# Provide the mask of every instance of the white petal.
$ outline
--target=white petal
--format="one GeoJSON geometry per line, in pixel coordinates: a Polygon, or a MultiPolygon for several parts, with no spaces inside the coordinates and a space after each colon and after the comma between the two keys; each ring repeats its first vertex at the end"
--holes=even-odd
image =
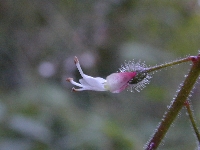
{"type": "Polygon", "coordinates": [[[78,81],[82,84],[80,84],[76,82],[74,82],[72,78],[69,78],[66,80],[77,86],[81,87],[83,88],[77,89],[73,88],[74,91],[90,90],[101,91],[106,91],[105,87],[104,89],[104,85],[106,82],[106,80],[102,78],[98,77],[94,77],[96,78],[87,75],[83,73],[83,72],[80,65],[77,56],[76,58],[75,56],[74,61],[76,65],[78,70],[83,78],[78,81]]]}
{"type": "Polygon", "coordinates": [[[83,87],[83,85],[78,83],[73,80],[73,78],[68,78],[67,81],[68,81],[74,85],[81,87],[83,87]]]}
{"type": "MultiPolygon", "coordinates": [[[[104,89],[104,86],[102,82],[102,79],[90,77],[86,78],[83,79],[89,84],[89,85],[93,87],[99,88],[103,89],[102,88],[104,89]]],[[[106,82],[106,81],[107,80],[103,81],[106,82]]]]}
{"type": "Polygon", "coordinates": [[[100,83],[105,83],[106,81],[106,80],[100,77],[95,77],[96,80],[97,78],[100,83]]]}

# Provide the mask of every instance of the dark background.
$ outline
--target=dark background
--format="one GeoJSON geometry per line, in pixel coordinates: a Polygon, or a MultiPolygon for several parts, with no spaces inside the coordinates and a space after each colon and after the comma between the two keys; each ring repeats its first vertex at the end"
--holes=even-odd
{"type": "MultiPolygon", "coordinates": [[[[68,77],[73,77],[77,82],[80,76],[73,61],[75,55],[79,58],[82,68],[87,75],[105,77],[118,70],[125,60],[145,61],[148,66],[164,63],[191,55],[197,55],[200,48],[200,2],[196,0],[171,0],[167,1],[162,0],[62,0],[0,0],[0,150],[112,150],[141,150],[152,135],[180,85],[183,81],[192,63],[185,63],[172,68],[164,69],[155,73],[149,85],[140,92],[130,92],[124,91],[118,94],[107,92],[84,91],[75,93],[70,90],[74,86],[64,80],[68,77]]],[[[191,150],[196,148],[197,142],[184,108],[171,127],[159,149],[166,150],[191,150]]],[[[200,85],[196,84],[191,100],[198,125],[200,125],[200,109],[199,95],[200,85]]]]}

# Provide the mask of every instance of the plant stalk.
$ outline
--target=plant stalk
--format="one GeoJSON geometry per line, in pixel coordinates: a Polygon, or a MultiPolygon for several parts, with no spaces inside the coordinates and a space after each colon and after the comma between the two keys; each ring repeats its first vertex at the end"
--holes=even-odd
{"type": "Polygon", "coordinates": [[[153,150],[157,149],[157,148],[164,137],[170,126],[177,116],[179,112],[182,108],[184,105],[185,100],[187,99],[193,87],[197,80],[200,73],[200,54],[197,56],[188,57],[186,60],[190,60],[194,63],[193,64],[188,74],[188,75],[180,88],[180,90],[177,95],[175,99],[176,100],[173,100],[168,110],[163,117],[162,122],[160,123],[153,136],[147,144],[145,149],[148,150],[153,150]]]}
{"type": "Polygon", "coordinates": [[[197,125],[195,121],[194,117],[190,104],[188,100],[185,102],[185,106],[187,110],[191,123],[194,130],[196,136],[198,140],[200,146],[200,136],[197,125]]]}
{"type": "Polygon", "coordinates": [[[184,62],[191,61],[191,57],[192,58],[195,56],[191,56],[181,59],[171,62],[159,65],[152,67],[146,69],[145,72],[147,72],[147,73],[162,69],[163,68],[169,67],[175,65],[179,64],[184,62]]]}

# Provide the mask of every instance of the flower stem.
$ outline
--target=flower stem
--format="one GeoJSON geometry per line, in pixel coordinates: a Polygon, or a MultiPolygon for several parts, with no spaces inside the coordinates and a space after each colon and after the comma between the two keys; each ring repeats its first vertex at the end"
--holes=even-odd
{"type": "Polygon", "coordinates": [[[185,106],[187,110],[190,120],[192,124],[192,126],[194,130],[199,143],[200,146],[200,136],[197,125],[196,124],[192,110],[190,105],[189,101],[185,101],[185,106]]]}
{"type": "MultiPolygon", "coordinates": [[[[163,118],[157,129],[153,136],[147,144],[146,146],[146,150],[154,150],[157,148],[164,137],[170,126],[175,119],[179,112],[182,108],[184,105],[185,100],[187,99],[200,73],[200,53],[198,56],[194,56],[181,60],[182,61],[190,60],[194,63],[193,64],[187,76],[180,89],[180,90],[175,98],[176,99],[172,101],[170,106],[169,108],[163,117],[163,118]]],[[[180,62],[179,60],[178,62],[180,62]]]]}
{"type": "Polygon", "coordinates": [[[164,68],[175,65],[185,62],[189,61],[195,56],[190,56],[188,57],[174,61],[160,65],[159,65],[152,67],[148,68],[145,70],[147,73],[151,72],[164,68]]]}

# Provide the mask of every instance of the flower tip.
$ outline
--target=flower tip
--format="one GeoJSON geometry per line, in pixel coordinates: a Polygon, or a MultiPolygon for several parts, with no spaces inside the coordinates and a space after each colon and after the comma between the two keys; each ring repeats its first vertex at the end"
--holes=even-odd
{"type": "Polygon", "coordinates": [[[75,55],[74,60],[75,65],[76,64],[80,62],[79,61],[77,57],[75,55]]]}
{"type": "Polygon", "coordinates": [[[74,92],[78,91],[73,87],[72,90],[74,92]]]}
{"type": "Polygon", "coordinates": [[[71,82],[73,79],[74,78],[67,78],[66,81],[71,82]]]}

